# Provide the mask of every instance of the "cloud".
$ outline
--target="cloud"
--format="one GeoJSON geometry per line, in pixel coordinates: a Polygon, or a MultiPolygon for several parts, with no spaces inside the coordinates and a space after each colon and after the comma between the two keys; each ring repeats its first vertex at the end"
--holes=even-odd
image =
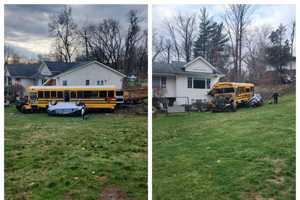
{"type": "MultiPolygon", "coordinates": [[[[39,5],[5,5],[4,14],[4,23],[5,43],[13,46],[16,48],[22,48],[40,55],[40,53],[46,54],[50,52],[52,39],[49,35],[48,30],[48,24],[52,16],[63,9],[64,5],[45,5],[47,4],[39,5]]],[[[147,29],[147,5],[102,5],[98,4],[96,5],[71,5],[74,21],[80,26],[87,23],[96,23],[105,18],[112,18],[118,20],[125,32],[127,29],[127,14],[132,9],[137,10],[140,16],[144,18],[144,20],[141,25],[143,29],[147,29]]]]}
{"type": "MultiPolygon", "coordinates": [[[[215,5],[204,4],[202,5],[157,5],[153,6],[153,27],[156,29],[161,29],[164,25],[162,22],[166,19],[172,18],[177,12],[186,13],[190,13],[188,14],[195,13],[199,17],[199,12],[201,8],[206,7],[209,14],[211,16],[217,21],[222,21],[224,16],[227,5],[223,4],[215,5]]],[[[271,26],[275,28],[281,23],[285,24],[289,24],[293,18],[295,20],[296,6],[294,5],[253,5],[252,26],[261,26],[266,25],[271,26]]]]}

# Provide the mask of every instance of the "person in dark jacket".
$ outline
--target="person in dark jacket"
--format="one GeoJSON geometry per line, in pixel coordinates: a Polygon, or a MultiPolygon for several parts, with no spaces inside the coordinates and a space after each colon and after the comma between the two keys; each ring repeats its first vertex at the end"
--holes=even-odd
{"type": "Polygon", "coordinates": [[[86,107],[87,106],[83,105],[81,110],[82,120],[86,120],[87,119],[86,116],[86,107]]]}
{"type": "Polygon", "coordinates": [[[278,100],[279,94],[278,92],[274,92],[272,96],[274,101],[274,104],[278,104],[278,100]]]}

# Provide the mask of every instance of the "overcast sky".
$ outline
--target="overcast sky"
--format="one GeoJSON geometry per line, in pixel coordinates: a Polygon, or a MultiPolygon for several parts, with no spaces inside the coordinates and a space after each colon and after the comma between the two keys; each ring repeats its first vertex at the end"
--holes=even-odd
{"type": "MultiPolygon", "coordinates": [[[[172,18],[177,12],[183,13],[189,13],[189,14],[193,13],[198,14],[199,19],[199,12],[201,7],[206,7],[209,14],[211,16],[217,21],[222,21],[226,7],[226,5],[219,4],[221,5],[154,5],[152,11],[153,9],[153,27],[158,30],[162,30],[164,26],[165,21],[172,18]]],[[[288,26],[295,17],[296,7],[293,5],[255,5],[253,7],[252,22],[251,26],[253,27],[257,26],[266,25],[275,28],[281,23],[288,26]]]]}
{"type": "MultiPolygon", "coordinates": [[[[49,36],[48,29],[48,23],[52,15],[62,10],[64,5],[5,5],[5,11],[4,15],[5,19],[5,45],[8,45],[14,48],[16,52],[30,58],[36,58],[36,54],[46,54],[50,53],[52,40],[49,36]]],[[[119,20],[124,32],[126,32],[128,24],[127,23],[127,14],[132,9],[137,10],[140,16],[144,18],[143,28],[147,28],[147,5],[71,5],[72,9],[73,17],[76,23],[80,25],[88,22],[91,23],[95,23],[105,18],[111,18],[119,20]]]]}

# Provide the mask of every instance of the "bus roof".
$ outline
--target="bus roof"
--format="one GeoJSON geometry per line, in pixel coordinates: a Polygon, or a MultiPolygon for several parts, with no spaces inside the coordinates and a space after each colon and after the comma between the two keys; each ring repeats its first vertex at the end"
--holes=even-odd
{"type": "Polygon", "coordinates": [[[254,84],[250,83],[246,83],[232,82],[220,82],[216,83],[213,87],[214,88],[221,88],[232,87],[236,88],[237,87],[254,87],[254,84]]]}
{"type": "Polygon", "coordinates": [[[114,90],[117,88],[113,85],[90,85],[86,86],[32,86],[28,88],[31,90],[84,90],[88,89],[95,90],[103,90],[110,89],[114,90]]]}

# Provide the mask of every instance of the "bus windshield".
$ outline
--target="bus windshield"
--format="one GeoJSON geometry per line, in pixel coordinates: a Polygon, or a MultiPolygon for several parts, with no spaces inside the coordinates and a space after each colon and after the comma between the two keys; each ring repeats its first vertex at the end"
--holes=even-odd
{"type": "Polygon", "coordinates": [[[217,94],[230,93],[234,93],[234,88],[221,88],[219,89],[215,89],[215,90],[217,94]]]}
{"type": "Polygon", "coordinates": [[[30,99],[35,100],[37,99],[37,93],[30,93],[30,99]]]}

